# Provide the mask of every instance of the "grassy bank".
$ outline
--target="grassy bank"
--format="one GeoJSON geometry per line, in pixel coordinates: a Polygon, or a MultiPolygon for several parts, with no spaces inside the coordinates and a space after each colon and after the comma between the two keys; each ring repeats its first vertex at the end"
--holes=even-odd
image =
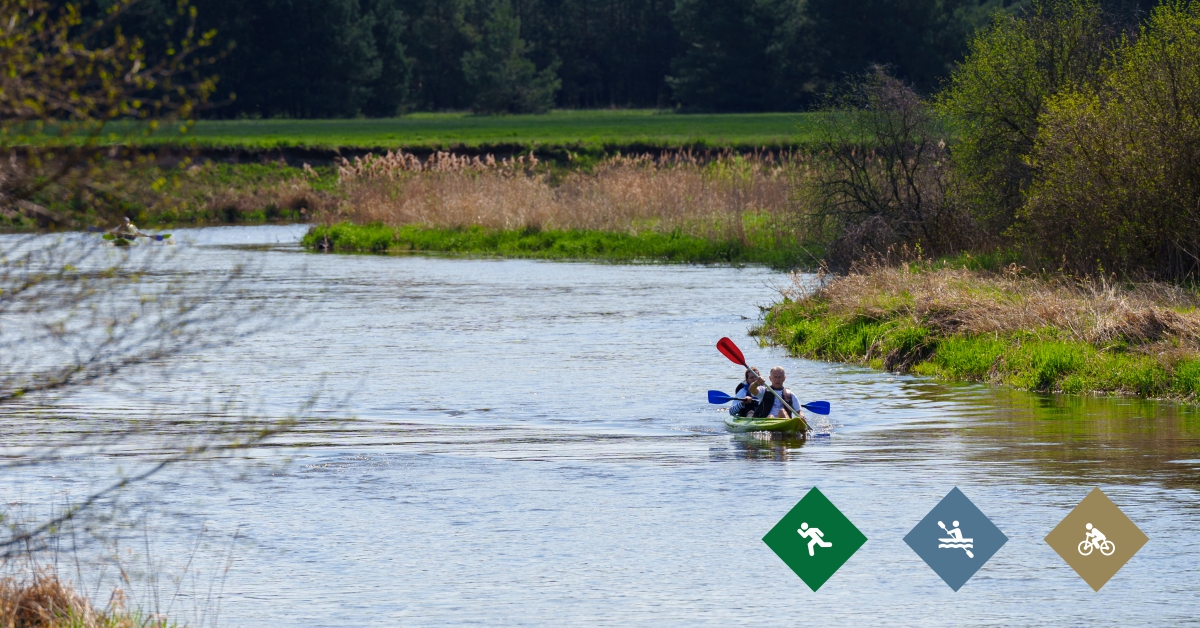
{"type": "Polygon", "coordinates": [[[1124,394],[1195,401],[1200,395],[1200,296],[1168,284],[1153,283],[1118,285],[1064,278],[992,273],[958,268],[909,265],[896,268],[873,267],[840,277],[824,277],[813,287],[797,277],[794,289],[768,311],[758,334],[801,357],[861,364],[886,370],[927,375],[948,380],[1002,384],[1030,390],[1075,393],[1124,394]]]}
{"type": "Polygon", "coordinates": [[[792,113],[732,114],[680,114],[650,110],[592,110],[584,111],[558,111],[540,115],[480,116],[463,113],[421,113],[386,119],[307,120],[270,119],[266,120],[202,120],[185,136],[162,134],[141,141],[151,145],[185,145],[210,148],[236,148],[254,150],[285,148],[366,149],[391,149],[514,148],[567,149],[592,152],[652,148],[698,147],[744,149],[803,146],[812,143],[816,121],[812,114],[792,113]]]}
{"type": "Polygon", "coordinates": [[[390,227],[377,223],[363,225],[342,223],[334,225],[313,227],[301,242],[308,249],[350,252],[395,253],[406,252],[432,252],[475,255],[492,255],[518,258],[629,261],[656,261],[698,263],[733,263],[760,264],[780,268],[793,268],[812,258],[810,252],[798,246],[790,247],[749,246],[737,240],[712,240],[676,232],[643,231],[635,234],[594,230],[485,229],[479,226],[452,228],[441,228],[416,225],[390,227]]]}

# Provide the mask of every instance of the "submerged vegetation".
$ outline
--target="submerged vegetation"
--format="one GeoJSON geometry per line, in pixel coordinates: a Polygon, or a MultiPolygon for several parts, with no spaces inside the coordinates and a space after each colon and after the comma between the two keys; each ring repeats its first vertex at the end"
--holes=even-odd
{"type": "Polygon", "coordinates": [[[1196,400],[1200,392],[1200,295],[1162,282],[1115,284],[1101,280],[1071,279],[1061,275],[1031,276],[1014,265],[1004,273],[970,270],[962,265],[916,263],[897,266],[871,265],[858,268],[843,276],[794,276],[793,288],[766,315],[758,334],[802,357],[855,363],[893,371],[929,375],[944,379],[1004,384],[1030,390],[1081,393],[1098,392],[1196,400]]]}

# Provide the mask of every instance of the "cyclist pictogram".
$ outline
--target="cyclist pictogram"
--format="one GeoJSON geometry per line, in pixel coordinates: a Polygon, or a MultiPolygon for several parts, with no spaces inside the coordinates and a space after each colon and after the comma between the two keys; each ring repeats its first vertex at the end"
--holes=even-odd
{"type": "Polygon", "coordinates": [[[1078,546],[1078,551],[1081,555],[1086,556],[1090,555],[1094,549],[1098,549],[1103,556],[1111,556],[1116,550],[1115,544],[1089,522],[1085,527],[1088,532],[1085,537],[1085,540],[1080,542],[1078,546]]]}
{"type": "Polygon", "coordinates": [[[1098,591],[1139,551],[1149,539],[1100,489],[1094,488],[1044,539],[1064,561],[1082,577],[1093,590],[1098,591]],[[1087,532],[1081,542],[1081,532],[1087,532]]]}

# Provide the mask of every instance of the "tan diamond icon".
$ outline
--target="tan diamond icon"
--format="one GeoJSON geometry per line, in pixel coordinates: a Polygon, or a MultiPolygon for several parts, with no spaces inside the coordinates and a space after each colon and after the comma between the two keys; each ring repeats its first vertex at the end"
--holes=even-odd
{"type": "Polygon", "coordinates": [[[1096,592],[1148,541],[1148,537],[1099,489],[1095,488],[1045,537],[1046,541],[1096,592]]]}

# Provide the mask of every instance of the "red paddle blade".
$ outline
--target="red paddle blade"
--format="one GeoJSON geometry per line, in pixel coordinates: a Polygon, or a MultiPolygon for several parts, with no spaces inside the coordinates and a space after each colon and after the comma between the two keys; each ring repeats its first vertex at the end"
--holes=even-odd
{"type": "Polygon", "coordinates": [[[716,345],[719,351],[726,357],[735,363],[743,366],[747,368],[746,361],[742,353],[733,341],[726,337],[719,339],[716,345]]]}

